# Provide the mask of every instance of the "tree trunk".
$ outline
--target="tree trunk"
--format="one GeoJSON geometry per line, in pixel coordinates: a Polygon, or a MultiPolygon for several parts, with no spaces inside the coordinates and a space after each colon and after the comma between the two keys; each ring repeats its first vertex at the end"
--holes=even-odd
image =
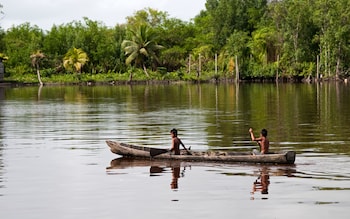
{"type": "Polygon", "coordinates": [[[319,61],[320,63],[320,59],[319,55],[317,55],[316,62],[316,78],[317,82],[319,79],[320,65],[319,61]]]}
{"type": "Polygon", "coordinates": [[[277,55],[277,62],[276,75],[275,80],[277,84],[279,80],[279,55],[277,55]]]}
{"type": "Polygon", "coordinates": [[[145,64],[143,64],[143,69],[147,77],[149,78],[149,75],[146,68],[145,64]]]}
{"type": "Polygon", "coordinates": [[[340,59],[341,50],[340,43],[338,47],[338,52],[336,66],[336,70],[335,74],[336,80],[339,80],[340,70],[340,64],[341,60],[340,59]]]}
{"type": "Polygon", "coordinates": [[[199,54],[199,60],[197,74],[197,78],[198,80],[201,74],[201,54],[199,54]]]}
{"type": "Polygon", "coordinates": [[[43,83],[41,79],[39,67],[39,64],[37,64],[36,67],[37,71],[37,75],[39,82],[42,87],[43,83]]]}
{"type": "Polygon", "coordinates": [[[236,83],[238,83],[240,79],[239,77],[239,73],[238,58],[236,54],[235,58],[235,62],[236,72],[236,83]]]}
{"type": "Polygon", "coordinates": [[[218,56],[216,52],[215,54],[215,75],[219,74],[218,73],[218,56]]]}
{"type": "Polygon", "coordinates": [[[188,74],[192,73],[191,72],[191,54],[189,54],[188,68],[188,74]]]}
{"type": "Polygon", "coordinates": [[[130,71],[129,82],[133,81],[132,80],[133,76],[132,70],[130,71]]]}

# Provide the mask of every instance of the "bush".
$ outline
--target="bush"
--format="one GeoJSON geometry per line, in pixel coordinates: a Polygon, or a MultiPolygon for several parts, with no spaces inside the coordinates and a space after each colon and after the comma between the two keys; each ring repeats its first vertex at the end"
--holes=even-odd
{"type": "Polygon", "coordinates": [[[5,66],[5,77],[17,77],[17,76],[26,74],[27,72],[31,72],[32,70],[33,69],[26,67],[28,66],[23,65],[19,65],[13,68],[6,68],[5,66]]]}
{"type": "Polygon", "coordinates": [[[46,69],[40,70],[40,75],[43,77],[50,77],[52,75],[56,74],[56,70],[52,68],[50,68],[46,69]]]}

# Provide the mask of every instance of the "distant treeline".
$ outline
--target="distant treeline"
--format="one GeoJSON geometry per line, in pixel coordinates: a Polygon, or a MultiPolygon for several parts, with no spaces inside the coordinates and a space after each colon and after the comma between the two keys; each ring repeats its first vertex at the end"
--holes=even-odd
{"type": "Polygon", "coordinates": [[[104,74],[115,75],[121,78],[132,79],[133,74],[152,79],[164,79],[235,78],[238,69],[240,79],[267,79],[284,78],[300,80],[319,77],[336,79],[348,77],[350,66],[350,0],[206,0],[206,8],[189,22],[170,17],[168,13],[149,8],[138,11],[126,18],[125,24],[117,24],[111,28],[98,21],[94,21],[87,18],[56,26],[47,31],[27,23],[12,27],[7,30],[0,30],[0,59],[4,60],[6,71],[5,77],[10,79],[28,75],[40,81],[40,75],[48,81],[58,75],[73,75],[81,79],[85,75],[95,75],[104,74]]]}

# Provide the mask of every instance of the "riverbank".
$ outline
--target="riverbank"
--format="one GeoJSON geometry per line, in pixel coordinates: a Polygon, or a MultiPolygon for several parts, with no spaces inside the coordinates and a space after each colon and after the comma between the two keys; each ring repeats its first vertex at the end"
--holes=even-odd
{"type": "MultiPolygon", "coordinates": [[[[194,78],[189,77],[184,79],[182,78],[167,79],[151,78],[145,79],[144,77],[140,78],[136,78],[131,81],[124,78],[112,79],[107,77],[105,80],[95,80],[92,78],[86,77],[82,80],[70,78],[55,80],[50,80],[48,77],[43,80],[43,86],[53,86],[72,85],[85,86],[108,85],[144,85],[148,84],[153,85],[180,84],[191,83],[189,84],[206,83],[237,83],[236,78],[228,78],[210,77],[194,78]]],[[[277,80],[274,78],[250,78],[240,79],[238,83],[305,83],[328,82],[335,82],[348,83],[350,80],[350,78],[337,79],[335,78],[325,78],[319,79],[311,78],[287,78],[281,77],[277,80]]],[[[29,86],[40,86],[39,81],[34,79],[29,79],[23,80],[23,78],[19,80],[7,79],[0,81],[0,86],[4,87],[29,86]]]]}

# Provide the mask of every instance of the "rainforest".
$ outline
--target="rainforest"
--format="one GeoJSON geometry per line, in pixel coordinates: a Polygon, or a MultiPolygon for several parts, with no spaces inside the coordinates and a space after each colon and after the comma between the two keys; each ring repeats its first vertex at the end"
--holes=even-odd
{"type": "Polygon", "coordinates": [[[4,80],[32,83],[101,82],[165,80],[173,81],[248,80],[291,80],[296,81],[325,79],[334,80],[349,78],[350,48],[350,1],[346,0],[206,0],[205,9],[188,22],[173,18],[165,11],[147,8],[137,11],[126,18],[124,23],[117,23],[113,27],[107,26],[101,21],[92,20],[87,17],[67,23],[53,26],[47,31],[35,25],[24,23],[5,30],[0,26],[0,59],[5,67],[4,80]]]}

